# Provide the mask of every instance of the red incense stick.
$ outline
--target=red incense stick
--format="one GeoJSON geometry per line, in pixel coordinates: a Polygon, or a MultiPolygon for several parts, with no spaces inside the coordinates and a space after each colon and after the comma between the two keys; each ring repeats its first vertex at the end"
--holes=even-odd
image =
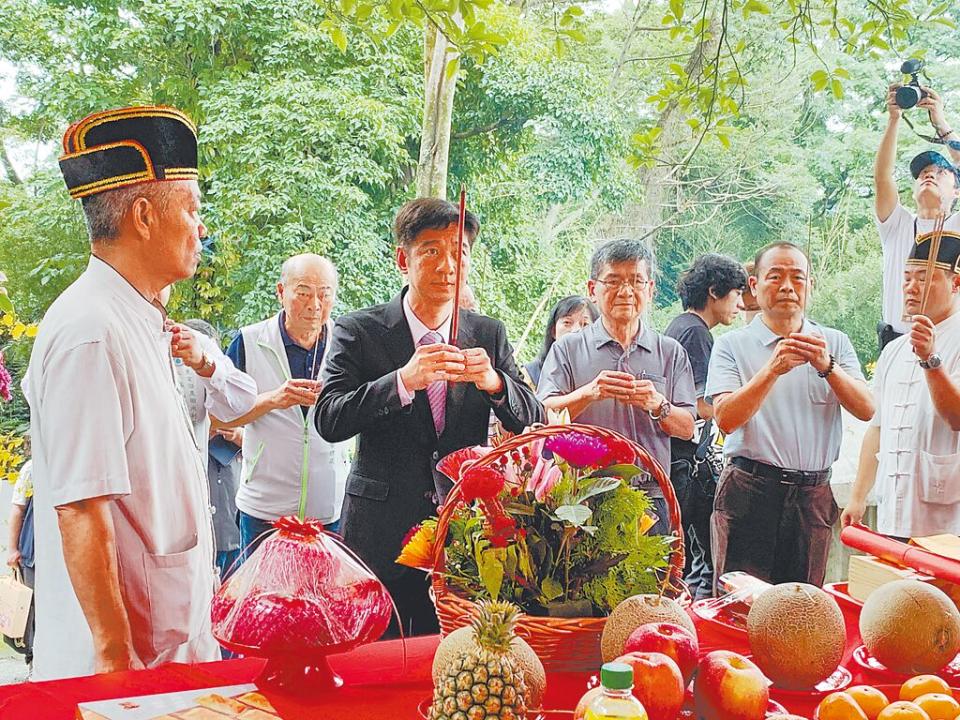
{"type": "Polygon", "coordinates": [[[465,215],[465,202],[466,192],[465,185],[461,185],[459,203],[458,236],[456,263],[455,288],[453,313],[450,331],[450,344],[456,345],[457,341],[459,320],[459,309],[461,293],[465,215]]]}

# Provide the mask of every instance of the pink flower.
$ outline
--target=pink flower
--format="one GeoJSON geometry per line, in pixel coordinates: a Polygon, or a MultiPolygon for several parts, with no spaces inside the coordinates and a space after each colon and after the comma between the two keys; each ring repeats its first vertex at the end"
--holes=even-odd
{"type": "Polygon", "coordinates": [[[532,488],[535,496],[536,500],[541,501],[550,493],[553,488],[562,477],[562,472],[559,467],[555,465],[551,465],[542,476],[540,482],[532,488]]]}
{"type": "Polygon", "coordinates": [[[4,364],[3,354],[0,352],[0,397],[6,402],[10,402],[12,399],[11,386],[12,388],[12,379],[10,374],[4,364]]]}
{"type": "Polygon", "coordinates": [[[568,432],[548,438],[544,446],[558,455],[572,466],[580,468],[587,467],[600,467],[609,455],[609,450],[606,443],[602,440],[588,436],[578,432],[568,432]]]}

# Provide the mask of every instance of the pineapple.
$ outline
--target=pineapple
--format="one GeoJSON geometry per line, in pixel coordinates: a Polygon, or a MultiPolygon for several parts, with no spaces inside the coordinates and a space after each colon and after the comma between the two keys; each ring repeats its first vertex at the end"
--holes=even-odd
{"type": "Polygon", "coordinates": [[[438,674],[430,716],[431,720],[523,720],[526,716],[526,690],[521,670],[507,654],[515,636],[513,627],[518,611],[515,605],[504,602],[481,602],[471,623],[476,647],[459,654],[438,674]]]}

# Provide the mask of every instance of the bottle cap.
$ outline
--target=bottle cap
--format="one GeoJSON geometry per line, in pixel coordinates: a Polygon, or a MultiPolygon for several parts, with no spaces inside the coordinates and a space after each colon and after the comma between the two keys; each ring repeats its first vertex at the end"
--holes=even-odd
{"type": "Polygon", "coordinates": [[[603,663],[601,670],[601,683],[603,687],[612,690],[630,690],[633,686],[633,667],[625,663],[613,662],[603,663]]]}

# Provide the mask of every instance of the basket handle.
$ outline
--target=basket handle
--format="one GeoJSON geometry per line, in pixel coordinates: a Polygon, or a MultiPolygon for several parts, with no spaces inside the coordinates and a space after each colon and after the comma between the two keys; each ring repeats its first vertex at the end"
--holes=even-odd
{"type": "MultiPolygon", "coordinates": [[[[616,439],[627,442],[634,450],[640,467],[646,469],[658,483],[667,506],[670,528],[677,539],[672,545],[667,576],[664,582],[667,587],[683,588],[682,578],[685,562],[683,535],[679,502],[669,477],[660,464],[639,444],[612,430],[591,425],[571,423],[566,425],[550,425],[534,427],[523,433],[506,440],[489,453],[465,466],[471,468],[488,467],[514,450],[534,441],[573,432],[604,440],[616,439]]],[[[432,583],[437,594],[444,590],[445,542],[452,516],[462,497],[461,485],[463,473],[461,468],[461,477],[457,479],[438,513],[438,520],[434,538],[432,583]]]]}

